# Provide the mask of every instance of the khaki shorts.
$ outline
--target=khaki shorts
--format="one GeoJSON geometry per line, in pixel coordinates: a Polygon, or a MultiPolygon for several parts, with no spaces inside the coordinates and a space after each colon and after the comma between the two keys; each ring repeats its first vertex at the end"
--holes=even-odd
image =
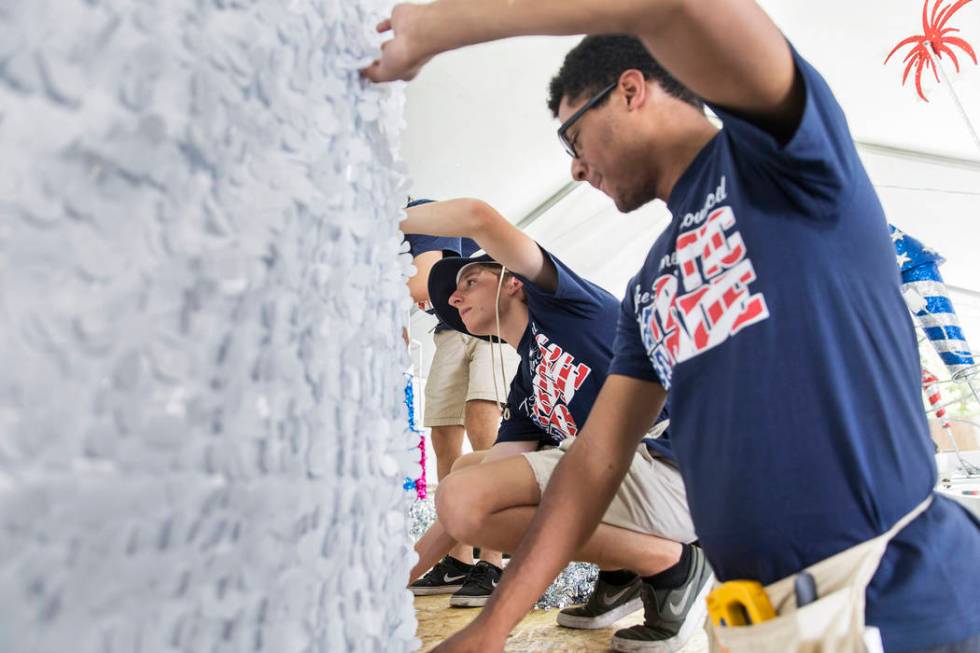
{"type": "MultiPolygon", "coordinates": [[[[602,519],[603,523],[637,532],[654,535],[682,543],[689,543],[697,539],[687,504],[685,488],[679,472],[670,461],[653,457],[642,442],[637,448],[629,469],[613,500],[602,519]]],[[[559,447],[522,454],[531,467],[542,494],[548,483],[555,467],[575,440],[574,436],[563,440],[559,447]]]]}
{"type": "Polygon", "coordinates": [[[493,381],[489,342],[451,330],[434,333],[435,351],[426,382],[423,427],[464,425],[465,403],[472,400],[482,400],[506,402],[511,381],[518,368],[520,360],[514,349],[505,343],[498,347],[494,344],[494,356],[500,356],[496,352],[502,349],[505,374],[501,375],[499,358],[493,360],[497,370],[496,393],[493,381]]]}

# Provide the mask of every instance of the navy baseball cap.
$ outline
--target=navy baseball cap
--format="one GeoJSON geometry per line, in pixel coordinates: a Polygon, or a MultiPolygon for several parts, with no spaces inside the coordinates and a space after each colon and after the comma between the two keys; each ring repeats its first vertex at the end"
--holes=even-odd
{"type": "MultiPolygon", "coordinates": [[[[470,333],[461,318],[457,309],[449,304],[450,296],[456,291],[459,276],[465,267],[477,263],[500,264],[488,255],[483,255],[470,258],[462,257],[446,257],[435,263],[430,272],[428,283],[429,298],[436,315],[441,321],[455,330],[491,342],[491,336],[483,336],[470,333]]],[[[497,337],[492,337],[493,341],[499,341],[497,337]]]]}

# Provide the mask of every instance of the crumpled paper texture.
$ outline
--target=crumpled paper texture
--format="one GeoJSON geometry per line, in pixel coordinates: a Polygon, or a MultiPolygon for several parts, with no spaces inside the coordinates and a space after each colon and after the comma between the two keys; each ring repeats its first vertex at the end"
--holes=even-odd
{"type": "Polygon", "coordinates": [[[417,470],[417,437],[407,432],[402,371],[409,365],[399,334],[408,303],[397,222],[408,184],[396,159],[404,98],[400,85],[366,86],[356,73],[378,49],[373,27],[391,6],[383,0],[6,0],[0,10],[0,492],[0,651],[25,652],[407,651],[416,647],[414,612],[404,581],[413,562],[402,479],[417,470]]]}

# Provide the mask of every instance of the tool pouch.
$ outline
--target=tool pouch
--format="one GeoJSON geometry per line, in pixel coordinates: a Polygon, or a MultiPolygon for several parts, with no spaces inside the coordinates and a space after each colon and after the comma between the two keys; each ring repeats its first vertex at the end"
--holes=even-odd
{"type": "Polygon", "coordinates": [[[818,599],[801,607],[797,607],[794,589],[795,574],[764,587],[777,616],[773,619],[749,626],[719,627],[708,625],[712,653],[877,653],[881,653],[882,647],[877,628],[865,628],[865,591],[876,571],[889,542],[909,523],[929,507],[932,500],[931,495],[883,534],[859,544],[806,568],[816,582],[818,599]]]}

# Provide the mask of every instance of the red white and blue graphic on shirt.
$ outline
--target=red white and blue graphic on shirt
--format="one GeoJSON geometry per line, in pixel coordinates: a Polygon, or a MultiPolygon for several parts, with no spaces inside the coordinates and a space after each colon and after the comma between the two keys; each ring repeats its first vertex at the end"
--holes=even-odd
{"type": "Polygon", "coordinates": [[[745,244],[736,226],[736,216],[728,205],[693,214],[696,222],[703,220],[703,225],[677,235],[674,252],[661,262],[660,270],[670,269],[656,278],[649,293],[636,289],[635,304],[644,347],[665,389],[669,389],[673,367],[717,346],[747,327],[767,319],[769,314],[763,294],[751,292],[750,285],[757,278],[745,244]]]}
{"type": "Polygon", "coordinates": [[[532,343],[529,360],[533,372],[532,385],[532,396],[522,401],[521,408],[535,424],[552,436],[561,439],[577,435],[578,429],[569,407],[576,394],[592,371],[587,365],[577,362],[575,358],[556,343],[552,342],[544,333],[536,332],[532,343]]]}

